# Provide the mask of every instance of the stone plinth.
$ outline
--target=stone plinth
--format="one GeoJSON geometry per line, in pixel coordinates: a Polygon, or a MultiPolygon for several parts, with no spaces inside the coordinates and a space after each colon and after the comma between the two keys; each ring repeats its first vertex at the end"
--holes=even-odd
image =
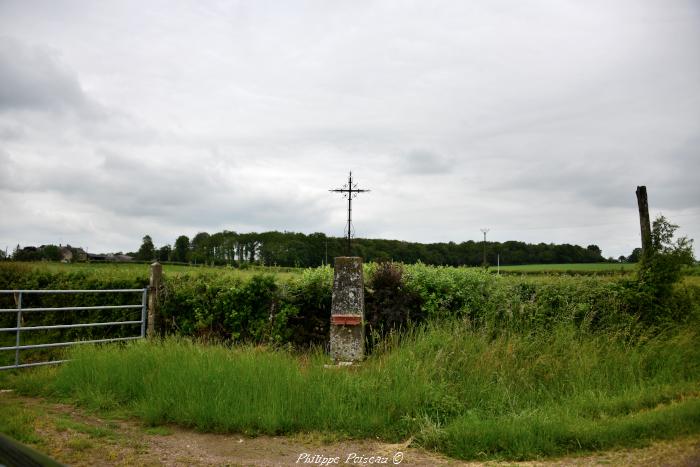
{"type": "Polygon", "coordinates": [[[334,280],[332,298],[330,341],[330,354],[336,363],[361,361],[364,357],[364,292],[362,258],[358,257],[336,257],[334,267],[334,280]]]}

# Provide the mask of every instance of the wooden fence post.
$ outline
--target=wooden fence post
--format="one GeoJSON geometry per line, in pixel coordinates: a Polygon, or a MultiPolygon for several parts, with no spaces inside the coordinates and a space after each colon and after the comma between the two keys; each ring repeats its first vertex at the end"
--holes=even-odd
{"type": "Polygon", "coordinates": [[[162,265],[157,261],[150,265],[150,279],[148,299],[147,337],[156,337],[156,329],[155,324],[158,319],[158,311],[160,292],[162,281],[162,265]]]}
{"type": "Polygon", "coordinates": [[[638,186],[636,192],[637,197],[640,221],[642,246],[642,263],[644,263],[651,251],[651,230],[646,186],[638,186]]]}

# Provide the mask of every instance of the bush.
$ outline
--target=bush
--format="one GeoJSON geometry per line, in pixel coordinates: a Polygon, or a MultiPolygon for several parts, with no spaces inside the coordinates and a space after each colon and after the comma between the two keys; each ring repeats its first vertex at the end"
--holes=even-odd
{"type": "Polygon", "coordinates": [[[670,223],[664,216],[659,216],[653,223],[651,235],[651,250],[643,253],[638,276],[635,281],[631,281],[626,284],[629,291],[629,296],[642,320],[646,323],[656,325],[672,322],[677,322],[688,316],[689,304],[683,295],[678,293],[676,285],[681,277],[684,268],[694,266],[692,240],[682,237],[674,241],[673,237],[678,226],[670,223]]]}
{"type": "Polygon", "coordinates": [[[373,348],[377,341],[388,333],[407,329],[411,325],[423,321],[425,314],[422,307],[422,298],[416,291],[407,287],[403,275],[403,266],[397,263],[385,262],[377,265],[371,275],[365,296],[365,311],[366,331],[369,351],[373,348]]]}

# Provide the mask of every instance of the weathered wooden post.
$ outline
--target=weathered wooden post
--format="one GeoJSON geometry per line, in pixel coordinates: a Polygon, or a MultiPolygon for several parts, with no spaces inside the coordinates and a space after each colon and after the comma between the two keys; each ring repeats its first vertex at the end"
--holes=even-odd
{"type": "Polygon", "coordinates": [[[358,257],[336,257],[334,265],[334,280],[332,298],[330,342],[330,352],[335,364],[345,364],[359,361],[364,358],[364,288],[362,258],[358,257]]]}
{"type": "Polygon", "coordinates": [[[150,265],[150,277],[148,301],[147,337],[156,337],[156,332],[155,323],[158,318],[158,310],[160,291],[162,280],[162,265],[157,261],[150,265]]]}
{"type": "Polygon", "coordinates": [[[642,247],[642,264],[651,251],[651,230],[649,212],[647,194],[645,186],[638,186],[636,190],[640,220],[642,247]]]}

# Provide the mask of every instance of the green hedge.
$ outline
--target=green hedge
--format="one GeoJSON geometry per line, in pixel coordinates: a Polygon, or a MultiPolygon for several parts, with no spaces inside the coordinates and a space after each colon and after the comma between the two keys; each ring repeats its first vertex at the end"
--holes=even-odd
{"type": "MultiPolygon", "coordinates": [[[[408,321],[437,320],[457,317],[489,332],[535,332],[568,323],[591,330],[615,328],[629,333],[637,327],[641,303],[628,279],[588,276],[497,276],[476,268],[435,267],[419,264],[400,267],[370,264],[365,267],[369,335],[408,325],[408,321]]],[[[329,326],[332,290],[332,269],[328,266],[307,270],[286,280],[264,273],[245,276],[197,270],[165,274],[163,292],[160,304],[162,320],[156,324],[163,333],[198,337],[202,339],[240,342],[267,343],[297,347],[326,344],[329,326]]],[[[142,288],[148,285],[148,272],[107,268],[50,271],[39,266],[0,262],[0,289],[87,289],[142,288]]],[[[26,312],[24,325],[139,319],[140,310],[127,314],[121,311],[57,312],[26,312]]],[[[139,298],[115,294],[92,294],[88,295],[52,295],[30,296],[24,301],[27,306],[57,306],[138,303],[139,298]]],[[[131,335],[136,331],[135,327],[118,326],[111,328],[95,328],[23,334],[23,343],[65,337],[76,339],[131,335]]],[[[682,321],[700,313],[700,286],[677,285],[674,296],[674,322],[682,321]]],[[[14,327],[15,314],[0,314],[0,326],[14,327]]],[[[14,307],[12,296],[6,295],[0,298],[3,309],[14,307]]],[[[14,333],[0,333],[1,342],[14,342],[14,333]]]]}

